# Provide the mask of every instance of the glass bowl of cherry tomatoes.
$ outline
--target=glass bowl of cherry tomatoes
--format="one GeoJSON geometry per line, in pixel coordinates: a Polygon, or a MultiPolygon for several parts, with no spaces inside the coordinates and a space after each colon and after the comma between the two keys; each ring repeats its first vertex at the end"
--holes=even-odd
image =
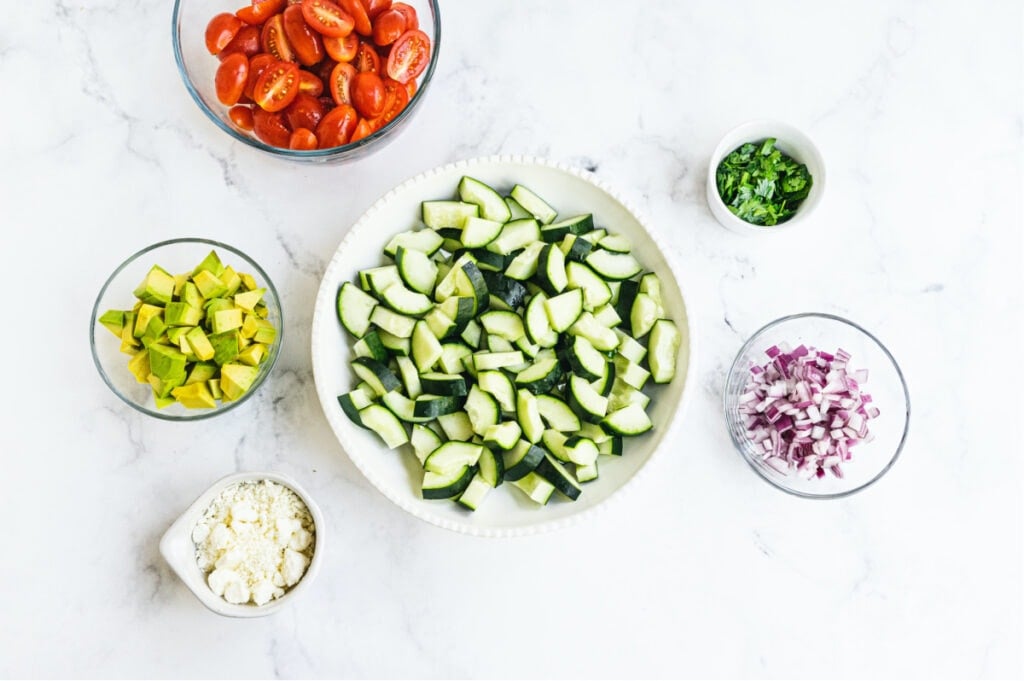
{"type": "Polygon", "coordinates": [[[359,158],[394,137],[406,125],[426,93],[436,65],[440,36],[440,20],[436,0],[397,2],[390,0],[175,0],[173,15],[173,47],[180,74],[191,97],[214,124],[238,141],[277,157],[309,163],[337,162],[359,158]]]}

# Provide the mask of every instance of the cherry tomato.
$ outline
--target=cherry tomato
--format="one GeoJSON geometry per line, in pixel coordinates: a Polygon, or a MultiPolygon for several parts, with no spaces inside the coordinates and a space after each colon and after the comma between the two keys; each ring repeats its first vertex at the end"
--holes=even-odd
{"type": "Polygon", "coordinates": [[[290,133],[283,113],[271,113],[257,107],[253,110],[254,126],[254,131],[258,139],[271,146],[287,148],[290,138],[290,133]]]}
{"type": "Polygon", "coordinates": [[[294,130],[291,134],[288,147],[293,150],[315,150],[318,146],[317,137],[311,130],[304,128],[299,128],[294,130]]]}
{"type": "Polygon", "coordinates": [[[271,54],[280,61],[295,62],[296,58],[294,51],[287,38],[283,24],[283,18],[281,14],[276,14],[264,24],[261,36],[261,44],[264,52],[271,54]]]}
{"type": "Polygon", "coordinates": [[[415,95],[417,91],[417,83],[415,79],[408,81],[405,85],[406,90],[408,95],[408,99],[411,100],[415,95]]]}
{"type": "Polygon", "coordinates": [[[377,74],[381,74],[381,64],[379,56],[371,44],[361,40],[359,46],[354,62],[356,69],[361,72],[372,72],[377,74]]]}
{"type": "Polygon", "coordinates": [[[222,51],[234,38],[242,26],[242,22],[236,16],[229,13],[221,13],[213,17],[207,26],[205,33],[205,41],[208,51],[215,55],[222,51]]]}
{"type": "Polygon", "coordinates": [[[300,63],[305,66],[311,66],[321,61],[325,53],[320,35],[305,22],[300,5],[290,5],[283,13],[283,26],[286,37],[300,63]]]}
{"type": "Polygon", "coordinates": [[[367,11],[367,13],[372,22],[380,13],[388,9],[392,6],[392,0],[365,0],[365,4],[367,11]]]}
{"type": "Polygon", "coordinates": [[[241,130],[246,131],[252,131],[254,126],[254,118],[252,109],[248,106],[244,105],[237,105],[230,108],[228,112],[228,116],[234,125],[241,130]]]}
{"type": "Polygon", "coordinates": [[[352,104],[352,82],[357,73],[356,69],[351,64],[345,63],[340,63],[333,69],[328,82],[328,89],[331,96],[336,104],[352,104]]]}
{"type": "Polygon", "coordinates": [[[324,90],[324,85],[322,80],[316,75],[310,71],[302,70],[299,73],[299,92],[307,94],[316,97],[320,96],[324,90]]]}
{"type": "Polygon", "coordinates": [[[325,49],[330,57],[337,62],[350,62],[356,57],[358,50],[360,41],[355,34],[351,34],[343,38],[338,38],[324,37],[323,40],[325,49]]]}
{"type": "Polygon", "coordinates": [[[316,128],[316,133],[321,148],[330,148],[344,145],[348,143],[357,125],[358,115],[353,107],[347,104],[341,104],[336,107],[326,114],[316,128]]]}
{"type": "Polygon", "coordinates": [[[372,33],[372,26],[364,4],[361,0],[339,0],[339,4],[343,10],[353,18],[355,31],[361,35],[368,36],[372,33]]]}
{"type": "Polygon", "coordinates": [[[405,15],[406,21],[406,30],[415,30],[419,28],[418,16],[414,7],[402,2],[397,2],[392,5],[393,9],[400,11],[405,15]]]}
{"type": "Polygon", "coordinates": [[[244,96],[250,99],[254,99],[255,86],[256,82],[265,70],[270,66],[277,63],[277,59],[271,55],[264,53],[260,53],[250,59],[248,79],[244,91],[244,96]]]}
{"type": "Polygon", "coordinates": [[[224,60],[231,54],[240,53],[250,57],[260,52],[260,32],[258,28],[254,26],[244,25],[239,31],[231,42],[217,55],[219,59],[224,60]]]}
{"type": "Polygon", "coordinates": [[[409,97],[405,85],[392,80],[386,77],[383,81],[385,90],[385,105],[383,113],[376,118],[370,121],[371,126],[375,132],[389,123],[408,105],[409,97]]]}
{"type": "Polygon", "coordinates": [[[315,131],[326,112],[324,107],[319,98],[301,92],[284,112],[288,123],[293,130],[300,128],[305,128],[315,131]]]}
{"type": "Polygon", "coordinates": [[[403,84],[415,79],[425,69],[430,58],[430,40],[426,34],[418,30],[409,30],[404,33],[393,46],[387,60],[386,67],[386,72],[389,77],[403,84]]]}
{"type": "Polygon", "coordinates": [[[239,9],[236,13],[236,16],[247,24],[254,25],[258,25],[263,23],[272,16],[282,11],[286,5],[286,0],[252,0],[251,6],[239,9]]]}
{"type": "Polygon", "coordinates": [[[248,79],[249,61],[245,54],[239,53],[233,53],[221,62],[215,74],[215,88],[218,99],[223,104],[230,106],[237,104],[244,91],[248,79]]]}
{"type": "Polygon", "coordinates": [[[292,103],[299,92],[299,67],[295,64],[288,62],[278,62],[265,70],[256,83],[254,91],[254,100],[264,110],[270,112],[277,112],[282,110],[292,103]]]}
{"type": "Polygon", "coordinates": [[[401,11],[394,9],[389,9],[380,13],[373,22],[373,39],[378,47],[392,44],[406,31],[406,20],[405,16],[401,11]]]}
{"type": "Polygon", "coordinates": [[[360,119],[348,143],[353,143],[368,136],[374,132],[368,121],[365,119],[360,119]]]}
{"type": "Polygon", "coordinates": [[[302,0],[302,13],[307,23],[315,30],[327,37],[342,38],[352,33],[354,25],[354,20],[351,15],[330,0],[302,0]]]}
{"type": "Polygon", "coordinates": [[[367,72],[359,72],[353,78],[351,84],[351,95],[352,103],[363,118],[375,118],[383,113],[385,105],[385,90],[382,80],[375,73],[367,72]]]}

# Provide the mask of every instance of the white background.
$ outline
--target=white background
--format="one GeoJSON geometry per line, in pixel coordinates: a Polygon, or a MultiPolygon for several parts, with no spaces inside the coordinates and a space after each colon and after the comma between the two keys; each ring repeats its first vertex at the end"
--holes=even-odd
{"type": "Polygon", "coordinates": [[[1020,337],[1022,208],[1022,6],[1018,3],[802,2],[444,2],[440,63],[428,98],[400,139],[368,159],[342,167],[305,167],[267,158],[232,141],[204,118],[183,89],[170,52],[170,3],[165,0],[65,0],[12,5],[0,25],[0,197],[6,241],[0,252],[5,317],[0,570],[0,674],[7,676],[949,676],[1021,675],[1020,337]],[[331,434],[314,395],[308,346],[313,300],[323,268],[346,230],[373,201],[399,181],[443,162],[493,153],[528,153],[591,168],[642,208],[682,271],[699,343],[691,405],[679,438],[614,510],[569,531],[513,541],[478,540],[442,531],[405,515],[366,483],[331,434]],[[91,303],[106,276],[124,257],[154,240],[203,235],[239,246],[269,270],[282,294],[289,325],[285,354],[268,384],[246,406],[216,419],[176,426],[137,415],[106,389],[91,363],[86,334],[91,303]],[[724,370],[746,336],[774,317],[807,309],[837,313],[861,323],[890,347],[908,377],[913,407],[910,439],[897,466],[875,487],[845,501],[819,503],[790,498],[755,477],[729,445],[719,405],[724,370]],[[157,555],[157,540],[176,515],[216,477],[260,467],[289,472],[310,489],[327,515],[330,546],[322,572],[307,596],[271,619],[235,622],[206,612],[157,555]],[[712,220],[702,194],[708,155],[727,128],[759,116],[796,124],[818,142],[829,170],[825,201],[808,229],[754,240],[733,236],[712,220]]]}

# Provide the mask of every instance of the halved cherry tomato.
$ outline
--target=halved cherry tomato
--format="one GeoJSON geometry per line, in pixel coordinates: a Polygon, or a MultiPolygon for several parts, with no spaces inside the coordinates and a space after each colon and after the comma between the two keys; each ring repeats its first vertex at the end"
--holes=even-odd
{"type": "Polygon", "coordinates": [[[420,30],[409,30],[404,33],[393,46],[387,60],[386,67],[386,72],[389,77],[403,84],[415,79],[425,69],[430,58],[430,38],[420,30]]]}
{"type": "Polygon", "coordinates": [[[404,85],[385,77],[383,80],[385,91],[385,107],[382,114],[376,118],[370,121],[371,126],[375,132],[389,123],[408,105],[409,97],[406,89],[404,85]]]}
{"type": "Polygon", "coordinates": [[[392,6],[392,0],[365,0],[364,4],[365,4],[369,18],[370,18],[371,22],[382,12],[388,9],[392,6]]]}
{"type": "Polygon", "coordinates": [[[248,106],[244,105],[237,105],[230,108],[228,112],[228,116],[234,125],[241,130],[246,131],[252,131],[254,126],[254,118],[252,109],[248,106]]]}
{"type": "Polygon", "coordinates": [[[406,21],[406,30],[415,30],[419,28],[418,16],[414,7],[402,2],[397,2],[392,5],[393,9],[400,11],[405,15],[406,21]]]}
{"type": "Polygon", "coordinates": [[[405,16],[401,11],[394,9],[389,9],[380,13],[373,22],[373,39],[378,47],[389,45],[396,41],[406,31],[406,20],[405,16]]]}
{"type": "Polygon", "coordinates": [[[221,13],[213,17],[207,26],[205,33],[205,41],[208,51],[215,55],[222,51],[234,38],[242,27],[242,22],[235,15],[228,13],[221,13]]]}
{"type": "Polygon", "coordinates": [[[254,26],[245,25],[239,31],[231,42],[217,55],[222,61],[231,54],[240,53],[250,57],[260,52],[261,48],[260,41],[260,30],[254,26]]]}
{"type": "Polygon", "coordinates": [[[311,130],[304,128],[298,128],[291,133],[289,144],[289,148],[293,150],[315,150],[318,146],[317,137],[311,130]]]}
{"type": "Polygon", "coordinates": [[[318,97],[300,93],[285,111],[288,123],[293,130],[300,128],[305,128],[315,131],[326,112],[323,105],[318,97]]]}
{"type": "Polygon", "coordinates": [[[323,37],[323,41],[325,49],[330,57],[337,62],[350,62],[356,57],[360,42],[358,38],[354,33],[342,38],[323,37]]]}
{"type": "Polygon", "coordinates": [[[265,70],[256,83],[254,91],[254,101],[264,110],[270,112],[277,112],[282,110],[292,103],[299,92],[299,68],[296,64],[288,62],[278,62],[265,70]]]}
{"type": "Polygon", "coordinates": [[[352,33],[354,22],[353,17],[339,6],[329,0],[302,0],[302,13],[307,23],[315,30],[327,37],[342,38],[352,33]]]}
{"type": "Polygon", "coordinates": [[[248,79],[244,91],[244,96],[250,99],[254,99],[255,86],[256,82],[265,70],[278,61],[274,56],[264,53],[260,53],[250,59],[248,79]]]}
{"type": "Polygon", "coordinates": [[[251,6],[240,8],[236,13],[236,16],[247,24],[254,25],[258,25],[263,23],[272,16],[282,11],[286,5],[286,0],[252,0],[251,6]]]}
{"type": "Polygon", "coordinates": [[[299,62],[305,66],[314,65],[323,59],[325,52],[320,35],[307,24],[304,18],[301,6],[297,5],[291,5],[283,12],[283,28],[289,43],[294,51],[299,62]]]}
{"type": "Polygon", "coordinates": [[[369,36],[372,31],[372,26],[366,8],[362,0],[339,0],[339,4],[343,10],[349,14],[354,20],[354,28],[357,33],[364,36],[369,36]]]}
{"type": "Polygon", "coordinates": [[[351,94],[352,102],[357,111],[365,118],[375,118],[383,113],[385,106],[385,89],[382,81],[376,73],[368,72],[360,72],[353,77],[351,85],[351,94]]]}
{"type": "Polygon", "coordinates": [[[366,119],[360,119],[348,143],[353,143],[366,137],[373,133],[374,131],[366,119]]]}
{"type": "Polygon", "coordinates": [[[358,115],[353,107],[347,104],[341,104],[326,114],[316,129],[316,133],[321,148],[328,148],[342,146],[348,143],[354,130],[357,126],[358,115]]]}
{"type": "Polygon", "coordinates": [[[336,104],[352,104],[352,82],[357,73],[356,69],[351,64],[345,63],[339,63],[333,69],[328,82],[328,90],[336,104]]]}
{"type": "Polygon", "coordinates": [[[285,148],[289,145],[290,131],[287,126],[284,114],[279,112],[271,113],[257,107],[253,110],[254,126],[254,132],[259,139],[270,146],[285,148]]]}
{"type": "Polygon", "coordinates": [[[404,84],[409,98],[410,102],[415,95],[417,91],[417,83],[415,79],[413,79],[404,84]]]}
{"type": "Polygon", "coordinates": [[[299,92],[307,94],[316,97],[320,96],[324,90],[324,85],[322,80],[312,72],[304,70],[300,70],[299,75],[299,92]]]}
{"type": "Polygon", "coordinates": [[[381,65],[380,58],[372,45],[365,41],[360,41],[359,47],[354,62],[356,69],[361,72],[372,72],[377,74],[381,74],[381,65]]]}
{"type": "Polygon", "coordinates": [[[215,88],[218,99],[221,103],[230,106],[237,104],[244,91],[248,79],[249,61],[245,54],[239,53],[233,53],[221,62],[215,74],[215,88]]]}
{"type": "Polygon", "coordinates": [[[282,14],[276,14],[264,24],[261,36],[261,44],[264,52],[271,54],[280,61],[292,62],[296,61],[295,53],[286,36],[283,24],[283,18],[282,14]]]}

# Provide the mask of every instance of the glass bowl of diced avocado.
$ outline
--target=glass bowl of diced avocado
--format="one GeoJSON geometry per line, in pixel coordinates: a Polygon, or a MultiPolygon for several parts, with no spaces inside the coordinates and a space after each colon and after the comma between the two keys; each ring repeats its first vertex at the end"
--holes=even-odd
{"type": "Polygon", "coordinates": [[[93,359],[103,380],[120,399],[139,411],[158,418],[177,421],[197,420],[220,414],[242,404],[259,389],[275,365],[282,343],[282,315],[279,297],[270,277],[258,264],[240,250],[226,244],[202,238],[181,238],[155,243],[130,256],[111,273],[98,294],[90,321],[90,342],[93,359]]]}

